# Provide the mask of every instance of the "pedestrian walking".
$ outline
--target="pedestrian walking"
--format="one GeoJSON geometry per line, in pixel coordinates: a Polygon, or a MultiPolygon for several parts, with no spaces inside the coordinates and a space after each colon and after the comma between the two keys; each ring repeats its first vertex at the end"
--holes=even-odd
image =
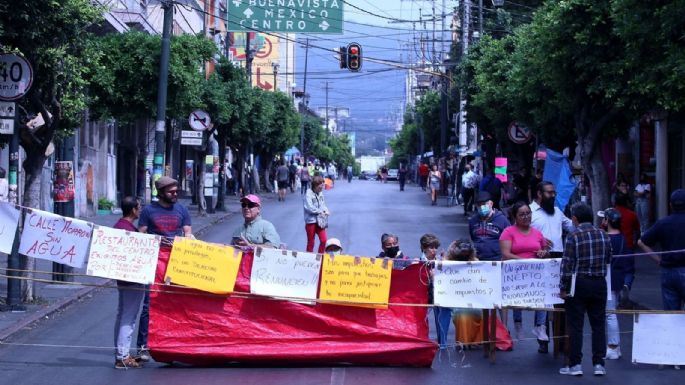
{"type": "Polygon", "coordinates": [[[300,171],[301,192],[301,196],[305,194],[308,188],[311,179],[309,167],[305,166],[303,166],[300,171]]]}
{"type": "Polygon", "coordinates": [[[438,166],[434,164],[428,176],[430,193],[431,193],[431,205],[437,205],[437,200],[438,192],[440,188],[441,179],[442,175],[438,170],[438,166]]]}
{"type": "Polygon", "coordinates": [[[682,310],[685,302],[685,252],[677,252],[655,255],[653,250],[658,244],[663,252],[685,250],[685,190],[677,189],[670,195],[670,206],[673,214],[659,220],[643,234],[637,244],[644,252],[652,254],[652,258],[661,266],[661,285],[663,306],[664,310],[682,310]]]}
{"type": "MultiPolygon", "coordinates": [[[[116,349],[114,367],[117,369],[142,368],[142,363],[138,361],[130,355],[132,338],[146,291],[146,286],[142,284],[117,280],[118,304],[114,330],[114,336],[116,349]]],[[[139,217],[141,210],[140,201],[136,198],[127,195],[122,201],[121,207],[122,211],[122,216],[114,226],[114,228],[132,232],[138,231],[134,223],[139,217]]]]}
{"type": "Polygon", "coordinates": [[[398,179],[400,190],[400,191],[404,191],[408,170],[404,163],[400,163],[400,166],[398,172],[398,179]]]}
{"type": "MultiPolygon", "coordinates": [[[[155,183],[158,200],[146,206],[142,209],[138,223],[140,232],[159,235],[163,238],[161,248],[170,248],[176,236],[181,236],[194,238],[192,234],[191,217],[186,207],[178,203],[178,182],[173,178],[166,176],[161,176],[155,183]]],[[[150,360],[148,345],[149,312],[150,292],[146,291],[141,311],[137,341],[138,351],[137,359],[144,361],[150,360]]]]}
{"type": "Polygon", "coordinates": [[[347,172],[347,177],[348,183],[351,183],[353,176],[353,167],[352,165],[348,165],[346,170],[347,172]]]}
{"type": "Polygon", "coordinates": [[[273,224],[268,221],[263,219],[261,215],[262,211],[261,200],[257,195],[250,194],[240,199],[241,207],[241,211],[244,221],[241,225],[234,230],[232,236],[232,244],[237,246],[244,247],[264,246],[276,248],[281,246],[280,237],[273,224]]]}
{"type": "Polygon", "coordinates": [[[464,166],[464,172],[462,176],[462,195],[464,202],[464,215],[467,216],[473,211],[473,203],[475,191],[477,184],[477,175],[472,171],[470,163],[464,166]]]}
{"type": "Polygon", "coordinates": [[[419,181],[419,183],[423,190],[426,191],[427,185],[427,179],[430,172],[430,170],[428,166],[425,162],[421,162],[421,163],[418,169],[419,181]]]}
{"type": "Polygon", "coordinates": [[[278,201],[285,201],[287,190],[289,183],[290,172],[289,167],[285,165],[285,161],[281,160],[279,166],[276,171],[276,176],[278,191],[278,201]]]}
{"type": "Polygon", "coordinates": [[[323,192],[324,186],[324,179],[320,176],[315,176],[312,180],[310,189],[306,193],[304,201],[304,211],[305,229],[307,237],[307,242],[306,251],[311,252],[314,250],[315,236],[318,236],[319,242],[318,253],[324,253],[327,237],[326,230],[330,213],[325,203],[323,192]]]}
{"type": "MultiPolygon", "coordinates": [[[[521,259],[544,258],[549,256],[548,245],[542,233],[531,225],[532,212],[530,207],[524,201],[520,201],[511,206],[510,213],[514,225],[508,227],[502,232],[499,242],[501,254],[503,260],[521,259]]],[[[533,332],[539,340],[550,340],[546,335],[545,328],[546,319],[544,311],[535,311],[535,322],[533,332]]],[[[514,310],[513,314],[516,338],[519,340],[522,328],[522,310],[514,310]]]]}
{"type": "Polygon", "coordinates": [[[649,228],[650,218],[651,196],[651,185],[648,181],[647,175],[643,172],[640,177],[640,183],[636,185],[634,190],[635,194],[635,209],[640,225],[640,234],[644,233],[649,228]]]}
{"type": "Polygon", "coordinates": [[[559,369],[559,374],[578,376],[583,374],[581,363],[582,355],[584,316],[587,313],[592,333],[592,362],[594,375],[601,376],[606,374],[604,358],[606,354],[606,323],[607,286],[605,278],[612,259],[612,251],[611,240],[607,234],[592,224],[594,216],[591,209],[587,204],[579,203],[571,208],[572,220],[577,229],[568,236],[565,243],[561,266],[560,289],[560,297],[565,300],[566,320],[569,339],[569,365],[559,369]]]}

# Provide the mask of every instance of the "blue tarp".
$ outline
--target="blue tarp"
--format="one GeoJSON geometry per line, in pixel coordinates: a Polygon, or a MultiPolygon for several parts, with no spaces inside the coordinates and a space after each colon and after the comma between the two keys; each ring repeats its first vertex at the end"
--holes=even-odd
{"type": "Polygon", "coordinates": [[[557,193],[555,204],[562,210],[564,210],[570,199],[576,187],[576,185],[573,179],[569,161],[567,157],[548,148],[546,151],[547,155],[545,162],[545,166],[544,170],[543,179],[554,183],[557,193]]]}

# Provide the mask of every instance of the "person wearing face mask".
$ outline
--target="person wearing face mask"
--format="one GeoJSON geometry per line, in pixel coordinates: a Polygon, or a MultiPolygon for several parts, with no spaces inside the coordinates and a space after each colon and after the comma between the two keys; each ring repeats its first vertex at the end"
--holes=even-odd
{"type": "Polygon", "coordinates": [[[382,258],[387,258],[404,259],[406,258],[403,253],[400,249],[398,236],[389,233],[385,233],[381,236],[381,240],[382,250],[377,257],[382,258]]]}
{"type": "Polygon", "coordinates": [[[326,241],[325,248],[325,253],[337,256],[337,255],[341,255],[343,249],[340,240],[336,238],[330,238],[326,241]]]}
{"type": "Polygon", "coordinates": [[[491,261],[498,261],[502,259],[499,244],[499,238],[502,233],[510,224],[505,215],[494,207],[494,203],[490,194],[486,191],[481,191],[476,199],[477,205],[477,213],[472,216],[469,221],[469,226],[470,238],[474,245],[480,260],[491,261]]]}
{"type": "MultiPolygon", "coordinates": [[[[549,257],[554,258],[561,258],[563,254],[564,243],[562,237],[564,231],[568,233],[575,231],[575,227],[570,219],[564,215],[562,211],[555,205],[556,197],[556,190],[554,184],[548,181],[543,181],[538,184],[536,194],[535,201],[529,205],[532,212],[531,226],[541,232],[547,242],[549,250],[549,257]]],[[[543,322],[533,329],[533,334],[537,337],[539,345],[538,353],[547,353],[549,338],[546,331],[547,327],[546,313],[542,313],[545,315],[544,319],[539,319],[543,322]]]]}

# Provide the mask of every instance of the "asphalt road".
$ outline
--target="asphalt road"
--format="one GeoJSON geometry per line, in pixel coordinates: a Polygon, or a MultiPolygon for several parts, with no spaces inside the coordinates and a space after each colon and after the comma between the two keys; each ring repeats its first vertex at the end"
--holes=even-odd
{"type": "MultiPolygon", "coordinates": [[[[621,315],[623,359],[607,362],[608,376],[596,379],[588,373],[582,379],[565,377],[556,373],[563,360],[536,352],[536,344],[528,330],[524,330],[524,340],[516,343],[513,352],[498,352],[495,365],[484,359],[480,350],[447,349],[437,355],[432,368],[340,367],[249,367],[233,366],[217,368],[172,367],[150,362],[144,369],[123,371],[113,369],[113,331],[117,292],[112,289],[100,289],[90,297],[75,304],[49,319],[37,323],[32,329],[17,335],[0,347],[0,384],[164,384],[277,384],[281,385],[294,384],[377,384],[533,384],[552,381],[558,384],[592,383],[643,384],[672,384],[681,382],[684,374],[671,368],[660,369],[655,365],[631,365],[631,319],[621,315]]],[[[397,183],[380,184],[374,181],[355,181],[351,184],[339,181],[335,189],[324,193],[332,213],[328,235],[340,238],[347,252],[356,255],[375,255],[380,249],[380,236],[384,231],[399,234],[401,246],[405,253],[413,256],[419,254],[418,239],[424,232],[432,232],[441,239],[445,248],[452,239],[467,235],[467,228],[460,208],[447,208],[443,199],[438,206],[430,206],[428,195],[415,186],[408,186],[405,192],[400,192],[397,183]]],[[[300,194],[294,193],[281,203],[270,197],[264,201],[264,217],[275,224],[284,242],[292,249],[303,249],[306,244],[300,194]]],[[[242,218],[236,216],[213,228],[203,236],[204,241],[225,242],[242,218]]],[[[589,373],[589,338],[586,337],[584,369],[589,373]]],[[[524,311],[524,324],[532,326],[532,315],[524,311]]]]}

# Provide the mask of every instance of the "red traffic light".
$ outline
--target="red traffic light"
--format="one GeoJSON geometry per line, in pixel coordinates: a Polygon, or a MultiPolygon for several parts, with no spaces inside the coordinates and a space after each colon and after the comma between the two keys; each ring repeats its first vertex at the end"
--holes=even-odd
{"type": "Polygon", "coordinates": [[[347,68],[351,71],[356,72],[360,70],[362,62],[362,54],[361,45],[357,43],[350,43],[347,47],[347,68]]]}

